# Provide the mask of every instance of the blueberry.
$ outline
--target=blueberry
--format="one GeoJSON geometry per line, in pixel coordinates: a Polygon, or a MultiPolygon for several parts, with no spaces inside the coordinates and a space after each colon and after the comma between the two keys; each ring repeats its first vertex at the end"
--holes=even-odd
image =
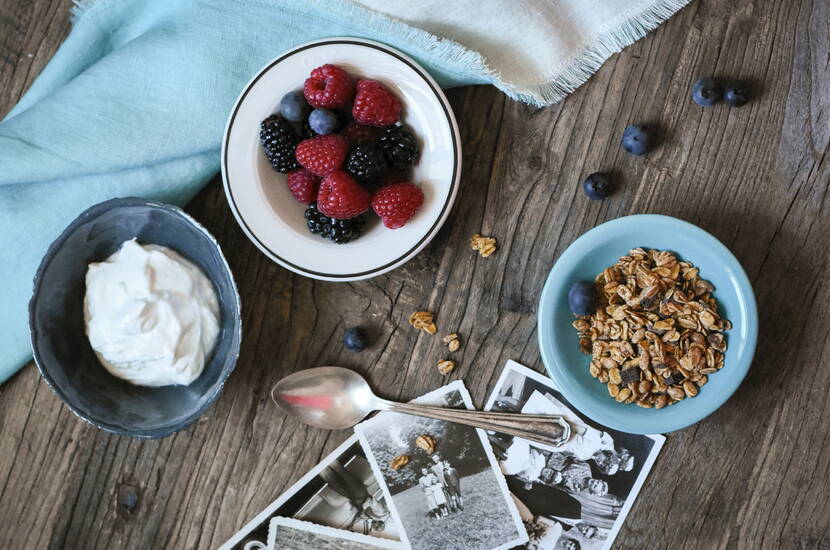
{"type": "Polygon", "coordinates": [[[307,113],[309,108],[303,93],[300,89],[288,93],[283,96],[280,102],[279,110],[284,119],[294,122],[300,122],[305,119],[307,113]]]}
{"type": "Polygon", "coordinates": [[[710,106],[715,104],[721,99],[723,92],[721,84],[718,80],[710,77],[698,79],[693,85],[692,90],[692,97],[695,102],[702,106],[710,106]]]}
{"type": "Polygon", "coordinates": [[[724,89],[724,100],[730,107],[740,107],[748,102],[751,94],[747,83],[740,81],[732,81],[727,84],[724,89]]]}
{"type": "Polygon", "coordinates": [[[640,125],[629,125],[624,130],[621,143],[622,147],[629,153],[635,155],[644,155],[650,148],[650,134],[647,127],[640,125]]]}
{"type": "Polygon", "coordinates": [[[310,113],[308,120],[310,128],[319,135],[323,135],[333,133],[338,128],[339,122],[336,114],[329,110],[322,108],[316,108],[310,113]]]}
{"type": "Polygon", "coordinates": [[[591,199],[596,200],[600,200],[608,196],[613,191],[613,185],[610,178],[607,174],[597,172],[589,175],[583,182],[582,187],[586,195],[591,199]]]}
{"type": "Polygon", "coordinates": [[[573,284],[570,289],[568,295],[568,301],[571,311],[576,315],[585,316],[593,314],[596,310],[597,306],[597,293],[594,283],[585,281],[581,281],[573,284]]]}
{"type": "Polygon", "coordinates": [[[365,332],[360,327],[353,327],[346,330],[344,336],[344,345],[349,351],[358,352],[363,351],[367,345],[365,332]]]}

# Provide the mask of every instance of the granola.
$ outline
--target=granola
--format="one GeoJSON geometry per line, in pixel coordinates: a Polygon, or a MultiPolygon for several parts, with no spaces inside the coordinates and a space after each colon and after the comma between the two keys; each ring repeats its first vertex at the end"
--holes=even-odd
{"type": "Polygon", "coordinates": [[[438,362],[437,367],[441,374],[446,376],[454,369],[455,365],[454,361],[450,360],[442,360],[438,362]]]}
{"type": "Polygon", "coordinates": [[[688,262],[680,261],[673,252],[635,248],[594,278],[600,300],[597,309],[591,316],[578,316],[572,326],[577,330],[580,350],[592,356],[588,372],[606,386],[610,396],[619,403],[635,403],[640,407],[660,409],[687,398],[695,397],[710,375],[723,368],[727,343],[724,331],[731,329],[731,323],[718,314],[718,303],[712,295],[713,285],[700,277],[698,268],[688,262]]]}
{"type": "Polygon", "coordinates": [[[416,311],[409,316],[409,323],[415,328],[424,331],[432,335],[436,333],[437,328],[434,322],[433,323],[434,315],[432,311],[416,311]]]}
{"type": "Polygon", "coordinates": [[[449,351],[453,352],[457,351],[460,347],[460,341],[457,333],[453,333],[448,335],[443,338],[443,342],[447,345],[449,351]]]}
{"type": "Polygon", "coordinates": [[[415,445],[423,450],[429,454],[431,454],[435,451],[436,445],[436,441],[432,436],[428,435],[419,435],[415,441],[415,445]]]}
{"type": "Polygon", "coordinates": [[[472,249],[478,251],[482,257],[488,257],[496,251],[497,247],[496,248],[497,243],[496,239],[492,237],[485,237],[477,233],[473,235],[470,241],[470,245],[472,249]]]}
{"type": "Polygon", "coordinates": [[[390,468],[394,470],[398,470],[408,464],[410,460],[409,456],[405,455],[400,455],[393,458],[390,462],[390,468]]]}

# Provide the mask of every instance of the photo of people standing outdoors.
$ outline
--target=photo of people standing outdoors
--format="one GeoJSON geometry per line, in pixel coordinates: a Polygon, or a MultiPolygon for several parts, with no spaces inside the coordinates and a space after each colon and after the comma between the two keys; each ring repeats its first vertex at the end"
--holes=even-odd
{"type": "Polygon", "coordinates": [[[561,447],[549,448],[515,437],[490,433],[489,438],[510,491],[519,509],[530,539],[527,548],[543,550],[560,548],[574,550],[609,548],[664,441],[663,435],[648,436],[622,433],[596,424],[574,411],[548,378],[513,362],[509,362],[488,402],[487,410],[533,414],[556,414],[564,416],[573,429],[570,439],[561,447]]]}
{"type": "Polygon", "coordinates": [[[463,500],[461,493],[460,480],[457,469],[453,467],[449,461],[441,458],[441,454],[435,453],[431,456],[432,465],[421,468],[421,476],[418,480],[428,504],[430,517],[436,518],[447,517],[450,513],[454,513],[463,509],[463,500]]]}
{"type": "MultiPolygon", "coordinates": [[[[527,536],[516,505],[513,501],[483,432],[464,425],[390,412],[384,412],[355,427],[378,478],[382,479],[389,494],[388,503],[399,518],[408,544],[415,550],[466,550],[470,548],[495,549],[513,548],[527,541],[527,536]],[[427,436],[434,447],[416,444],[419,436],[427,436]]],[[[465,408],[471,401],[460,381],[426,395],[424,403],[453,408],[465,408]]]]}

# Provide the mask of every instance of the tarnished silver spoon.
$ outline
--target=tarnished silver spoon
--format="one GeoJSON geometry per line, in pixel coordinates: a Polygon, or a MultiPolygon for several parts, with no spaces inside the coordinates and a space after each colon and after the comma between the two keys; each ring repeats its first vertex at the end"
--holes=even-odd
{"type": "Polygon", "coordinates": [[[454,409],[424,405],[392,402],[378,397],[374,394],[365,379],[356,372],[341,367],[327,366],[298,371],[280,380],[271,391],[272,399],[286,412],[297,417],[305,423],[316,427],[328,429],[347,429],[360,422],[370,413],[377,410],[386,410],[457,423],[515,436],[546,445],[557,446],[564,444],[570,437],[571,427],[561,415],[534,415],[454,409]]]}

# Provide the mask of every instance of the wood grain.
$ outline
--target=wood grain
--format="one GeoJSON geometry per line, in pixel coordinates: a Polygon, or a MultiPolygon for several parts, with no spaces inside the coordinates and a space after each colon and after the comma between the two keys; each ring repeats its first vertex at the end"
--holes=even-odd
{"type": "MultiPolygon", "coordinates": [[[[826,278],[830,246],[830,30],[829,0],[738,0],[734,2],[696,1],[643,40],[610,59],[588,83],[557,106],[538,110],[509,100],[491,87],[458,88],[449,93],[463,135],[464,181],[451,216],[435,240],[413,261],[386,276],[351,284],[322,283],[298,277],[270,262],[249,243],[231,216],[217,178],[187,208],[218,237],[228,255],[242,295],[246,333],[238,366],[217,404],[197,424],[163,441],[137,441],[101,433],[73,416],[48,389],[31,365],[0,387],[0,548],[214,548],[223,542],[348,435],[307,428],[281,415],[268,400],[268,388],[282,375],[311,365],[340,364],[364,372],[385,397],[408,399],[445,382],[434,366],[444,349],[439,339],[412,330],[405,320],[414,309],[434,309],[441,332],[459,331],[464,341],[452,379],[463,378],[480,407],[508,357],[543,370],[536,341],[536,303],[546,275],[559,253],[580,234],[603,221],[631,213],[661,213],[683,218],[713,233],[735,253],[752,279],[760,307],[761,331],[756,360],[745,383],[727,404],[699,425],[672,434],[616,542],[618,548],[830,548],[830,401],[830,287],[826,278]],[[761,95],[745,107],[700,109],[687,98],[693,79],[708,74],[749,78],[761,95]],[[618,147],[622,128],[635,121],[659,127],[662,145],[645,158],[630,157],[618,147]],[[589,202],[578,188],[584,176],[599,169],[612,172],[621,186],[611,199],[589,202]],[[340,345],[343,328],[357,324],[367,326],[375,343],[363,355],[350,354],[340,345]],[[468,249],[468,239],[475,231],[498,237],[500,248],[491,258],[480,258],[468,249]]],[[[70,0],[0,0],[0,114],[8,111],[47,62],[67,32],[70,0]]]]}

